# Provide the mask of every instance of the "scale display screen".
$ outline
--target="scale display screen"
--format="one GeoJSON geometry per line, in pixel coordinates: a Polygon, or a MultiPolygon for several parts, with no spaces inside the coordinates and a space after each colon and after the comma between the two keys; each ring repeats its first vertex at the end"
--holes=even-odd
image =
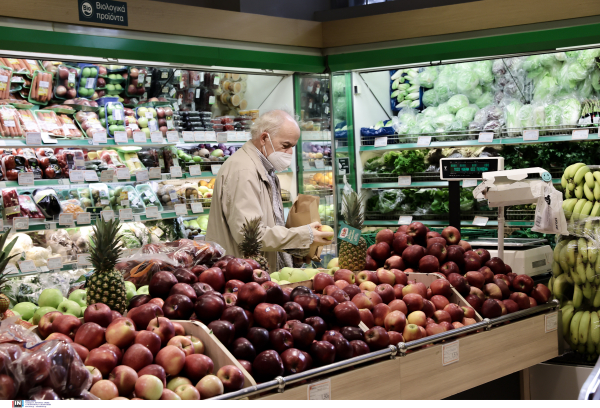
{"type": "Polygon", "coordinates": [[[440,178],[444,180],[482,179],[482,173],[503,170],[503,158],[495,157],[488,158],[446,158],[440,160],[440,178]]]}

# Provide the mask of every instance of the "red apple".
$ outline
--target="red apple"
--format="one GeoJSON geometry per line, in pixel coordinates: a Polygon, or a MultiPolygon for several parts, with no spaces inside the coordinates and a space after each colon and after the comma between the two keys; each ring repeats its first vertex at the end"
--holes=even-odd
{"type": "Polygon", "coordinates": [[[199,297],[195,303],[194,307],[196,316],[199,320],[207,324],[212,321],[219,318],[223,312],[225,308],[225,303],[223,299],[212,292],[207,292],[199,297]]]}
{"type": "MultiPolygon", "coordinates": [[[[198,277],[198,283],[205,283],[211,286],[214,290],[218,291],[222,291],[225,285],[226,280],[222,270],[219,268],[214,266],[202,272],[198,277]]],[[[249,276],[253,273],[248,264],[249,276]]],[[[238,267],[239,266],[239,262],[236,262],[235,266],[238,267]]],[[[228,280],[237,279],[232,277],[227,279],[228,280]]]]}
{"type": "Polygon", "coordinates": [[[419,262],[419,271],[423,273],[429,273],[438,272],[439,270],[439,262],[438,258],[432,255],[426,255],[420,259],[419,262]]]}
{"type": "MultiPolygon", "coordinates": [[[[414,240],[413,237],[406,234],[400,233],[396,233],[392,245],[393,250],[396,256],[400,256],[401,257],[406,249],[414,244],[414,240]]],[[[405,269],[403,268],[397,268],[400,269],[405,269]]]]}
{"type": "Polygon", "coordinates": [[[373,327],[375,324],[373,315],[371,311],[367,309],[359,309],[360,318],[362,322],[363,323],[369,328],[373,327]]]}
{"type": "Polygon", "coordinates": [[[175,335],[175,330],[173,325],[169,319],[164,317],[157,317],[149,322],[146,330],[151,331],[155,333],[160,337],[162,346],[166,345],[169,340],[175,335]]]}
{"type": "Polygon", "coordinates": [[[447,255],[446,246],[440,243],[439,243],[433,242],[435,243],[428,244],[428,246],[426,252],[427,255],[435,256],[438,260],[440,265],[444,263],[446,259],[447,255]]]}
{"type": "Polygon", "coordinates": [[[433,320],[437,323],[439,323],[445,321],[450,323],[452,322],[452,318],[448,312],[444,310],[436,310],[433,316],[433,320]]]}
{"type": "Polygon", "coordinates": [[[366,344],[368,345],[371,350],[377,350],[389,346],[390,342],[389,336],[384,328],[380,326],[375,326],[366,332],[364,336],[366,344]]]}
{"type": "Polygon", "coordinates": [[[466,271],[476,271],[480,269],[482,265],[481,264],[481,260],[479,256],[476,252],[469,250],[465,252],[464,257],[464,266],[466,271]]]}
{"type": "Polygon", "coordinates": [[[155,362],[164,368],[167,375],[173,376],[178,374],[182,369],[185,363],[185,354],[182,350],[177,347],[173,346],[167,346],[160,350],[156,357],[155,362]]]}
{"type": "Polygon", "coordinates": [[[485,285],[483,291],[487,298],[490,298],[500,300],[503,298],[501,289],[494,283],[490,283],[485,285]]]}
{"type": "Polygon", "coordinates": [[[137,330],[145,330],[152,319],[154,319],[158,316],[164,316],[162,309],[158,305],[146,303],[133,309],[130,309],[127,313],[127,317],[131,319],[134,323],[137,330]]]}
{"type": "Polygon", "coordinates": [[[119,393],[116,385],[112,382],[108,380],[100,380],[92,386],[89,392],[93,395],[97,397],[102,400],[110,400],[115,398],[119,396],[119,393]]]}
{"type": "Polygon", "coordinates": [[[482,306],[481,311],[483,317],[488,318],[494,318],[498,317],[502,315],[502,307],[498,301],[498,300],[490,298],[485,301],[482,306]]]}
{"type": "Polygon", "coordinates": [[[316,341],[311,344],[310,350],[310,354],[313,359],[315,366],[319,366],[332,364],[335,360],[336,352],[335,347],[330,342],[326,341],[316,341]]]}
{"type": "Polygon", "coordinates": [[[117,365],[118,361],[116,354],[112,351],[106,348],[98,348],[90,351],[86,360],[85,363],[86,366],[92,366],[97,368],[101,372],[103,376],[107,376],[117,365]]]}
{"type": "Polygon", "coordinates": [[[292,374],[296,374],[308,370],[312,364],[312,358],[310,355],[295,348],[291,348],[286,350],[281,354],[281,358],[284,366],[284,372],[289,375],[292,374]]]}
{"type": "Polygon", "coordinates": [[[280,306],[266,303],[260,303],[255,309],[253,315],[255,323],[260,326],[268,330],[273,330],[273,329],[282,327],[285,322],[286,318],[286,314],[284,309],[280,306]]]}
{"type": "Polygon", "coordinates": [[[385,329],[388,331],[395,331],[400,333],[403,331],[406,324],[406,316],[403,312],[396,310],[392,311],[390,313],[385,317],[384,321],[385,329]]]}
{"type": "Polygon", "coordinates": [[[516,302],[510,299],[504,299],[503,302],[507,310],[507,313],[513,313],[519,311],[519,307],[516,302]]]}
{"type": "Polygon", "coordinates": [[[487,266],[491,269],[494,274],[505,274],[506,270],[504,262],[500,258],[496,257],[492,257],[490,260],[485,263],[485,266],[487,266]]]}
{"type": "Polygon", "coordinates": [[[360,322],[360,315],[358,307],[354,303],[350,301],[346,301],[341,303],[334,308],[334,313],[337,320],[339,324],[344,325],[357,326],[360,322]]]}
{"type": "Polygon", "coordinates": [[[392,286],[394,285],[396,280],[395,275],[392,271],[383,268],[379,268],[376,272],[377,276],[377,278],[380,284],[387,284],[392,286]]]}
{"type": "Polygon", "coordinates": [[[240,369],[233,365],[226,365],[217,370],[217,376],[223,384],[224,388],[226,392],[231,392],[236,391],[242,388],[244,384],[244,375],[240,369]]]}
{"type": "Polygon", "coordinates": [[[260,381],[266,381],[274,379],[276,377],[284,374],[284,368],[283,363],[278,353],[274,350],[266,350],[259,354],[255,359],[252,366],[254,377],[260,381]]]}
{"type": "Polygon", "coordinates": [[[534,281],[530,276],[526,275],[519,275],[512,280],[512,286],[513,290],[527,294],[531,293],[534,286],[534,281]]]}
{"type": "Polygon", "coordinates": [[[334,272],[334,281],[343,280],[350,284],[354,284],[355,282],[355,276],[353,272],[347,269],[340,269],[334,272]]]}
{"type": "Polygon", "coordinates": [[[455,273],[460,274],[460,268],[455,262],[449,261],[443,264],[440,268],[440,272],[444,274],[447,278],[451,273],[455,273]]]}
{"type": "Polygon", "coordinates": [[[390,245],[386,242],[380,242],[376,244],[373,249],[370,256],[379,263],[383,264],[390,256],[391,249],[390,245]]]}
{"type": "Polygon", "coordinates": [[[202,399],[207,399],[224,393],[224,387],[220,379],[215,375],[210,374],[204,377],[197,383],[196,387],[200,394],[202,399]]]}
{"type": "Polygon", "coordinates": [[[462,320],[464,316],[464,312],[462,308],[456,304],[452,303],[449,303],[444,309],[444,311],[448,312],[450,314],[452,321],[462,321],[462,320]]]}
{"type": "Polygon", "coordinates": [[[376,293],[381,297],[382,302],[387,304],[394,300],[396,298],[393,287],[389,284],[385,283],[378,285],[376,289],[376,293]]]}
{"type": "Polygon", "coordinates": [[[208,356],[201,354],[194,354],[186,356],[184,367],[184,371],[186,376],[194,383],[196,383],[205,376],[213,373],[214,365],[213,361],[208,356]]]}
{"type": "Polygon", "coordinates": [[[397,284],[393,286],[395,296],[398,300],[402,299],[403,295],[403,290],[405,286],[406,285],[401,284],[397,284]]]}
{"type": "Polygon", "coordinates": [[[74,338],[75,343],[79,344],[90,350],[98,347],[105,342],[104,333],[105,329],[99,325],[90,321],[89,323],[84,323],[77,331],[74,338]]]}
{"type": "Polygon", "coordinates": [[[453,273],[448,276],[448,279],[450,283],[461,295],[465,296],[470,293],[470,286],[467,281],[463,276],[458,274],[453,273]]]}
{"type": "Polygon", "coordinates": [[[153,356],[156,356],[161,347],[161,339],[159,335],[151,331],[143,330],[138,332],[136,336],[134,341],[136,344],[140,344],[144,346],[150,350],[153,356]]]}
{"type": "Polygon", "coordinates": [[[412,245],[403,251],[402,258],[407,265],[414,268],[418,266],[420,261],[425,255],[425,250],[422,246],[418,245],[412,245]]]}
{"type": "Polygon", "coordinates": [[[100,303],[95,303],[86,307],[84,314],[84,321],[87,323],[95,323],[105,328],[112,322],[112,315],[111,310],[106,304],[100,303]]]}
{"type": "Polygon", "coordinates": [[[531,291],[531,297],[535,299],[538,305],[539,304],[547,303],[548,301],[551,297],[552,296],[548,288],[548,287],[543,284],[539,284],[535,285],[531,291]]]}
{"type": "Polygon", "coordinates": [[[356,294],[361,293],[361,289],[356,285],[348,285],[342,289],[343,291],[347,293],[350,298],[352,299],[356,294]]]}
{"type": "Polygon", "coordinates": [[[382,242],[386,242],[387,244],[391,246],[394,238],[394,233],[392,230],[388,229],[383,229],[376,234],[376,243],[382,242]]]}
{"type": "Polygon", "coordinates": [[[56,315],[52,323],[52,332],[56,333],[60,333],[65,335],[72,339],[74,339],[76,333],[82,324],[80,320],[76,317],[71,315],[56,315]]]}
{"type": "Polygon", "coordinates": [[[495,278],[494,280],[494,284],[496,284],[500,289],[502,294],[502,298],[504,299],[509,297],[511,293],[511,292],[508,285],[507,285],[505,280],[495,278]]]}
{"type": "Polygon", "coordinates": [[[462,247],[465,251],[471,251],[472,249],[471,245],[467,242],[463,240],[459,241],[458,245],[462,247]]]}
{"type": "Polygon", "coordinates": [[[491,258],[489,251],[485,249],[481,248],[474,251],[480,256],[482,266],[483,265],[485,265],[491,258]]]}
{"type": "Polygon", "coordinates": [[[441,235],[446,241],[448,245],[456,245],[460,242],[461,238],[461,235],[457,228],[451,226],[447,226],[442,232],[441,235]]]}
{"type": "MultiPolygon", "coordinates": [[[[367,354],[371,351],[370,350],[368,346],[364,341],[360,340],[354,340],[349,342],[351,343],[350,344],[353,352],[352,357],[356,357],[362,355],[367,354]]],[[[392,343],[392,336],[388,331],[388,334],[390,338],[390,344],[397,344],[396,342],[392,343]]],[[[399,342],[403,341],[403,339],[399,341],[399,342]]]]}
{"type": "Polygon", "coordinates": [[[335,282],[334,278],[329,274],[325,273],[318,273],[314,276],[313,283],[313,288],[315,292],[317,292],[322,293],[324,288],[328,286],[329,285],[333,285],[335,282]]]}
{"type": "Polygon", "coordinates": [[[125,318],[118,318],[109,324],[109,325],[106,329],[105,337],[107,343],[113,344],[119,348],[125,348],[129,346],[134,340],[136,335],[136,328],[134,324],[131,319],[125,318]]]}
{"type": "Polygon", "coordinates": [[[423,327],[427,324],[426,323],[427,318],[424,312],[420,311],[414,311],[416,312],[411,312],[407,317],[407,323],[410,324],[415,324],[423,327]]]}
{"type": "Polygon", "coordinates": [[[409,313],[412,312],[422,310],[423,306],[423,301],[424,301],[423,297],[419,294],[415,293],[408,293],[402,299],[406,305],[408,309],[409,313]]]}
{"type": "Polygon", "coordinates": [[[405,342],[408,342],[420,339],[421,337],[421,332],[419,328],[420,327],[415,324],[407,324],[404,329],[403,333],[402,334],[405,342]]]}
{"type": "MultiPolygon", "coordinates": [[[[393,270],[393,269],[401,271],[405,269],[405,265],[404,262],[400,256],[396,254],[397,255],[393,255],[389,258],[388,258],[384,264],[384,268],[388,270],[393,270]]],[[[394,253],[396,253],[395,249],[394,248],[394,253]]]]}
{"type": "Polygon", "coordinates": [[[119,395],[124,396],[128,396],[133,392],[135,388],[135,384],[138,378],[138,375],[134,369],[125,365],[121,365],[114,368],[110,374],[108,380],[114,383],[118,390],[119,395]]]}
{"type": "Polygon", "coordinates": [[[526,293],[520,292],[513,292],[509,297],[509,299],[515,302],[518,306],[520,310],[527,309],[530,307],[530,303],[529,298],[526,293]]]}

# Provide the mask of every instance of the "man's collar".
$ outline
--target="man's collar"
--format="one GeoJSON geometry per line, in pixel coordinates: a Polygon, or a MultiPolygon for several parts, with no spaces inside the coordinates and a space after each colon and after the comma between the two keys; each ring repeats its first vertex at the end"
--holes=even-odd
{"type": "Polygon", "coordinates": [[[267,158],[259,149],[255,147],[257,153],[264,167],[268,174],[269,173],[274,172],[274,167],[270,161],[267,158]]]}

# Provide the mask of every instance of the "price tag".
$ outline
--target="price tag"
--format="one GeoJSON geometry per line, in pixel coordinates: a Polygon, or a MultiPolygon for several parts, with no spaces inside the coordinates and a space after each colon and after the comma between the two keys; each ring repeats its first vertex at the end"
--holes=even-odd
{"type": "Polygon", "coordinates": [[[78,213],[76,218],[77,224],[90,224],[91,222],[91,214],[86,212],[82,212],[84,213],[78,213]]]}
{"type": "Polygon", "coordinates": [[[114,140],[116,144],[126,144],[128,140],[127,135],[128,134],[124,131],[115,131],[114,134],[114,140]]]}
{"type": "Polygon", "coordinates": [[[431,136],[419,136],[417,141],[417,145],[420,146],[429,146],[431,143],[431,136]]]}
{"type": "Polygon", "coordinates": [[[128,168],[119,168],[116,173],[118,181],[119,180],[129,180],[131,177],[130,173],[128,168]]]}
{"type": "Polygon", "coordinates": [[[228,140],[228,136],[227,132],[220,132],[216,134],[216,141],[219,143],[226,143],[228,140]]]}
{"type": "Polygon", "coordinates": [[[176,92],[175,88],[171,88],[169,92],[169,94],[172,98],[174,96],[176,92]]]}
{"type": "Polygon", "coordinates": [[[5,269],[5,271],[7,275],[12,274],[18,274],[19,272],[20,271],[16,268],[17,267],[11,264],[8,264],[5,269]]]}
{"type": "Polygon", "coordinates": [[[68,77],[68,83],[74,83],[76,79],[76,73],[74,72],[69,72],[68,77]]]}
{"type": "Polygon", "coordinates": [[[69,172],[69,176],[71,183],[75,183],[84,182],[85,180],[84,171],[82,170],[72,170],[69,172]]]}
{"type": "Polygon", "coordinates": [[[95,87],[95,78],[87,78],[85,88],[86,88],[90,89],[95,87]]]}
{"type": "Polygon", "coordinates": [[[114,119],[120,121],[118,120],[123,120],[123,110],[119,108],[115,108],[113,111],[113,117],[114,119]]]}
{"type": "Polygon", "coordinates": [[[214,79],[214,85],[218,86],[220,82],[220,78],[219,76],[215,76],[214,79]]]}
{"type": "Polygon", "coordinates": [[[30,260],[26,260],[28,261],[22,261],[18,262],[21,273],[36,272],[37,270],[34,261],[30,260]]]}
{"type": "Polygon", "coordinates": [[[205,139],[205,132],[203,131],[194,131],[194,141],[199,142],[204,141],[205,139]]]}
{"type": "Polygon", "coordinates": [[[28,146],[37,145],[41,145],[42,141],[41,140],[42,136],[41,133],[37,132],[32,132],[30,133],[26,133],[26,145],[28,146]]]}
{"type": "Polygon", "coordinates": [[[168,71],[165,71],[161,72],[161,79],[165,79],[168,78],[169,74],[169,72],[168,71]]]}
{"type": "Polygon", "coordinates": [[[524,130],[523,133],[523,140],[526,141],[535,141],[539,140],[539,130],[524,130]]]}
{"type": "Polygon", "coordinates": [[[369,330],[368,326],[364,323],[361,321],[358,326],[360,328],[365,332],[369,330]]]}
{"type": "Polygon", "coordinates": [[[130,205],[130,201],[128,199],[124,199],[120,201],[120,205],[123,207],[129,207],[130,205]]]}
{"type": "Polygon", "coordinates": [[[106,131],[101,131],[93,133],[93,143],[96,144],[106,144],[107,142],[107,135],[106,131]]]}
{"type": "Polygon", "coordinates": [[[127,208],[125,209],[120,209],[119,212],[119,218],[122,220],[133,220],[133,215],[132,210],[131,208],[127,208]]]}
{"type": "Polygon", "coordinates": [[[321,381],[310,384],[307,387],[307,400],[331,400],[331,379],[327,379],[322,381],[321,381]]]}
{"type": "Polygon", "coordinates": [[[115,214],[113,210],[106,210],[101,212],[101,215],[104,221],[114,220],[115,214]]]}
{"type": "Polygon", "coordinates": [[[141,131],[136,131],[138,132],[133,132],[133,141],[136,143],[146,143],[147,139],[146,140],[146,135],[145,133],[141,131]]]}
{"type": "Polygon", "coordinates": [[[411,177],[412,176],[399,176],[398,179],[398,185],[405,186],[410,186],[412,182],[411,177]]]}
{"type": "Polygon", "coordinates": [[[161,168],[159,167],[152,167],[154,168],[150,168],[148,174],[149,172],[149,178],[152,179],[160,179],[161,177],[161,168]]]}
{"type": "Polygon", "coordinates": [[[151,207],[146,207],[146,217],[149,218],[160,218],[160,214],[158,210],[158,207],[154,206],[149,206],[151,207]]]}
{"type": "Polygon", "coordinates": [[[105,183],[108,182],[112,182],[114,175],[114,170],[110,169],[112,170],[105,170],[101,171],[100,183],[101,182],[105,183]]]}
{"type": "Polygon", "coordinates": [[[85,161],[80,159],[75,159],[74,162],[75,167],[78,169],[86,168],[85,167],[85,161]]]}
{"type": "Polygon", "coordinates": [[[180,166],[171,166],[170,169],[170,173],[172,178],[178,178],[182,177],[182,170],[180,166]]]}
{"type": "Polygon", "coordinates": [[[176,215],[183,215],[183,216],[187,215],[187,211],[186,206],[185,204],[177,204],[174,206],[176,215]]]}
{"type": "Polygon", "coordinates": [[[459,342],[457,339],[456,341],[442,345],[442,365],[445,366],[459,361],[459,342]]]}
{"type": "Polygon", "coordinates": [[[200,165],[192,165],[194,166],[189,166],[189,172],[191,176],[200,176],[201,174],[201,170],[200,165]]]}
{"type": "Polygon", "coordinates": [[[45,223],[44,226],[46,230],[52,230],[56,229],[57,225],[57,223],[53,222],[47,222],[49,223],[45,223]]]}
{"type": "Polygon", "coordinates": [[[206,131],[205,134],[205,141],[216,141],[216,132],[214,131],[206,131]]]}
{"type": "Polygon", "coordinates": [[[204,211],[203,207],[201,203],[192,203],[191,205],[191,209],[193,213],[203,213],[204,211]]]}
{"type": "Polygon", "coordinates": [[[149,180],[149,175],[148,170],[138,170],[135,174],[137,183],[138,182],[144,182],[149,180]]]}
{"type": "Polygon", "coordinates": [[[317,169],[321,169],[325,168],[324,162],[325,161],[321,159],[317,159],[316,161],[315,159],[315,166],[317,169]]]}
{"type": "Polygon", "coordinates": [[[387,146],[388,140],[388,138],[384,136],[385,137],[376,137],[374,141],[374,146],[377,147],[383,147],[387,146]]]}
{"type": "Polygon", "coordinates": [[[490,217],[487,217],[475,216],[473,221],[472,224],[472,225],[481,226],[486,226],[488,222],[489,218],[490,217]]]}
{"type": "Polygon", "coordinates": [[[472,187],[476,187],[478,183],[478,180],[476,179],[467,179],[462,181],[462,186],[463,188],[472,187]]]}
{"type": "Polygon", "coordinates": [[[34,183],[34,174],[31,172],[26,172],[24,173],[19,173],[18,176],[18,182],[19,186],[33,185],[34,183]]]}
{"type": "Polygon", "coordinates": [[[152,112],[147,111],[146,113],[145,111],[145,118],[149,119],[153,119],[154,116],[153,116],[152,112]]]}
{"type": "Polygon", "coordinates": [[[480,134],[479,132],[478,142],[481,143],[489,143],[493,142],[494,134],[495,133],[489,132],[481,132],[480,134]]]}
{"type": "Polygon", "coordinates": [[[42,132],[41,134],[42,142],[45,144],[56,144],[59,142],[54,138],[50,137],[48,133],[46,132],[42,132]]]}
{"type": "Polygon", "coordinates": [[[51,270],[57,270],[62,269],[63,265],[61,256],[56,256],[58,257],[54,257],[48,258],[48,268],[51,270]]]}
{"type": "Polygon", "coordinates": [[[91,264],[89,260],[89,254],[78,254],[77,259],[77,265],[80,266],[90,265],[91,264]]]}
{"type": "Polygon", "coordinates": [[[572,140],[583,140],[588,139],[589,133],[589,129],[580,129],[576,130],[573,130],[572,133],[572,140]]]}
{"type": "Polygon", "coordinates": [[[178,143],[179,141],[179,135],[177,131],[168,131],[167,134],[167,141],[171,143],[178,143]]]}
{"type": "Polygon", "coordinates": [[[72,213],[63,213],[59,215],[59,225],[68,225],[70,226],[74,224],[74,220],[73,215],[72,213]]]}
{"type": "Polygon", "coordinates": [[[195,141],[195,137],[194,132],[188,131],[183,131],[182,134],[184,143],[185,142],[193,142],[195,141]]]}
{"type": "Polygon", "coordinates": [[[84,173],[84,180],[88,182],[95,182],[99,181],[99,179],[96,171],[92,170],[85,170],[84,173]]]}
{"type": "Polygon", "coordinates": [[[151,142],[160,144],[164,143],[164,140],[163,135],[161,131],[153,131],[155,132],[151,132],[151,142]]]}
{"type": "Polygon", "coordinates": [[[412,216],[400,216],[398,223],[398,225],[408,225],[412,223],[412,216]]]}
{"type": "Polygon", "coordinates": [[[213,175],[217,175],[221,167],[221,165],[211,165],[211,170],[213,175]]]}
{"type": "Polygon", "coordinates": [[[545,333],[547,333],[558,330],[557,329],[558,323],[558,314],[557,312],[553,312],[545,315],[545,333]]]}
{"type": "Polygon", "coordinates": [[[196,99],[200,98],[201,90],[201,88],[197,88],[195,92],[195,97],[196,99]]]}

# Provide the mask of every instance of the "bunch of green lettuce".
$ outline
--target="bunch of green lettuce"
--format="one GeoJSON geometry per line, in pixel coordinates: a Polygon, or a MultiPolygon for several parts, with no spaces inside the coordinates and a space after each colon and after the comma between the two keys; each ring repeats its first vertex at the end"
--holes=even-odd
{"type": "Polygon", "coordinates": [[[422,150],[401,150],[403,151],[393,152],[397,154],[397,155],[394,161],[394,168],[392,172],[399,175],[402,174],[407,174],[418,172],[424,172],[428,166],[425,162],[426,152],[422,150]]]}

